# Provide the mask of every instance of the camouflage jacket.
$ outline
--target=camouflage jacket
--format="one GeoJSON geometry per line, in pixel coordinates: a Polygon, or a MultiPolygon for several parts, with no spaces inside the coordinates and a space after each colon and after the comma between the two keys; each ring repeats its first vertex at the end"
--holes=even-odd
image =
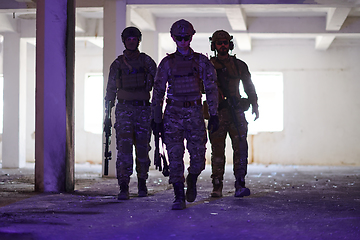
{"type": "Polygon", "coordinates": [[[140,53],[139,51],[129,54],[127,50],[125,50],[123,55],[118,56],[118,58],[114,60],[110,67],[109,75],[107,84],[105,100],[114,102],[115,98],[129,100],[150,100],[150,92],[153,86],[153,80],[155,76],[157,67],[156,68],[156,64],[152,58],[144,53],[140,53]],[[131,60],[135,58],[143,58],[140,60],[144,62],[144,68],[146,73],[145,78],[146,84],[146,88],[131,91],[119,88],[119,82],[121,82],[122,73],[121,72],[121,65],[125,64],[124,59],[128,59],[131,60]]]}
{"type": "Polygon", "coordinates": [[[201,91],[197,96],[192,95],[187,97],[182,97],[180,98],[173,93],[172,87],[174,84],[174,80],[171,66],[174,65],[170,62],[175,58],[182,58],[195,61],[197,68],[193,71],[196,71],[203,86],[205,91],[207,103],[208,103],[210,115],[217,115],[218,101],[218,90],[216,82],[216,73],[214,67],[207,57],[203,54],[195,53],[190,47],[190,53],[187,55],[183,55],[178,51],[163,58],[159,66],[155,77],[152,101],[152,106],[158,105],[162,105],[164,100],[165,92],[167,93],[167,98],[178,101],[194,101],[202,98],[201,91]]]}

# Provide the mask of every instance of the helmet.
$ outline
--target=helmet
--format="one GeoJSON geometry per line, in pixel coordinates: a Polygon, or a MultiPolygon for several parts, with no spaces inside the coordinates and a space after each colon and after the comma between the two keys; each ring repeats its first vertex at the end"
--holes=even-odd
{"type": "Polygon", "coordinates": [[[142,34],[141,33],[139,29],[135,27],[128,27],[124,29],[121,35],[122,41],[125,42],[125,39],[129,37],[136,37],[141,41],[142,34]]]}
{"type": "Polygon", "coordinates": [[[233,36],[230,36],[229,33],[224,30],[218,30],[213,33],[212,37],[208,38],[211,40],[209,41],[215,42],[220,39],[225,39],[229,41],[233,39],[233,36]]]}
{"type": "Polygon", "coordinates": [[[214,51],[216,50],[215,43],[217,41],[221,39],[225,39],[229,41],[229,49],[232,50],[234,49],[234,43],[232,42],[233,36],[230,36],[230,35],[227,31],[223,30],[218,30],[213,33],[212,37],[209,37],[209,39],[211,42],[211,50],[214,51]]]}
{"type": "Polygon", "coordinates": [[[196,31],[194,29],[192,24],[186,20],[182,19],[177,21],[171,26],[171,27],[170,31],[171,35],[180,36],[191,35],[191,36],[195,34],[196,31]]]}

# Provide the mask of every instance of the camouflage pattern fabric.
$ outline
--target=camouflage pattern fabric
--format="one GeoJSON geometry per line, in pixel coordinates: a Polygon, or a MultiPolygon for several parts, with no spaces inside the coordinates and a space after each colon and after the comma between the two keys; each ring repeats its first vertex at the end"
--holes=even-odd
{"type": "Polygon", "coordinates": [[[224,108],[219,111],[219,128],[216,132],[212,133],[209,132],[209,140],[210,138],[212,152],[211,157],[212,174],[211,177],[223,180],[224,171],[226,158],[225,155],[225,143],[228,132],[232,142],[233,154],[233,168],[234,174],[236,179],[244,179],[247,173],[248,155],[248,147],[247,138],[248,124],[245,118],[244,112],[239,109],[235,112],[238,120],[238,126],[241,137],[241,142],[235,125],[233,122],[231,114],[228,108],[224,108]]]}
{"type": "Polygon", "coordinates": [[[186,147],[189,152],[190,158],[190,165],[187,172],[194,174],[200,174],[205,168],[205,153],[206,149],[205,146],[207,139],[205,125],[203,118],[202,105],[184,108],[173,106],[167,106],[164,115],[164,125],[165,143],[169,158],[169,168],[170,170],[169,183],[183,182],[185,181],[184,174],[184,163],[183,158],[185,149],[184,144],[184,139],[186,139],[186,147]]]}
{"type": "Polygon", "coordinates": [[[150,163],[148,154],[150,150],[150,145],[149,145],[151,134],[150,120],[151,106],[134,106],[130,101],[139,102],[149,102],[150,96],[150,92],[153,86],[153,81],[157,69],[156,64],[151,57],[138,51],[131,51],[125,50],[123,55],[118,56],[111,64],[107,86],[105,100],[115,102],[115,98],[119,99],[115,109],[116,120],[114,127],[116,131],[116,138],[117,154],[116,169],[119,186],[121,182],[128,183],[133,172],[133,146],[135,146],[135,151],[136,155],[135,160],[138,178],[147,179],[150,163]],[[119,88],[118,83],[122,81],[122,75],[120,70],[128,68],[136,68],[136,66],[128,66],[137,61],[135,60],[140,57],[143,58],[144,66],[146,73],[146,84],[145,88],[128,91],[128,90],[119,88]],[[124,65],[124,55],[127,60],[126,68],[124,65]]]}
{"type": "Polygon", "coordinates": [[[116,131],[117,159],[116,163],[117,175],[119,183],[124,182],[129,183],[133,170],[133,146],[135,146],[135,151],[136,155],[135,160],[136,166],[136,170],[138,178],[147,179],[150,163],[150,161],[148,153],[151,148],[149,144],[151,136],[150,117],[150,106],[133,106],[129,104],[122,104],[118,103],[116,107],[116,121],[114,125],[116,131]]]}
{"type": "Polygon", "coordinates": [[[236,179],[244,182],[247,173],[248,155],[248,145],[247,140],[248,124],[246,120],[244,111],[240,107],[241,104],[239,104],[241,97],[239,89],[240,81],[242,81],[245,93],[247,94],[249,103],[257,107],[257,102],[258,98],[251,77],[247,64],[234,56],[230,56],[226,59],[221,61],[216,57],[212,57],[211,60],[218,72],[219,102],[220,100],[219,106],[225,106],[219,110],[219,130],[212,134],[209,132],[209,137],[212,147],[212,155],[211,159],[212,169],[212,178],[223,179],[226,158],[225,157],[225,140],[228,132],[232,142],[233,154],[233,170],[236,179]],[[241,142],[229,108],[227,104],[223,104],[225,100],[223,94],[228,91],[236,100],[237,104],[235,107],[236,111],[236,117],[238,122],[238,126],[241,137],[241,142]],[[228,89],[224,89],[227,85],[228,89]]]}
{"type": "MultiPolygon", "coordinates": [[[[203,115],[202,105],[196,105],[188,107],[183,107],[167,105],[163,117],[165,142],[169,160],[169,166],[170,170],[169,183],[184,182],[184,164],[183,159],[185,148],[184,143],[184,139],[188,140],[186,146],[190,155],[190,166],[188,169],[188,173],[199,174],[205,168],[205,145],[207,141],[206,130],[203,115]]],[[[156,106],[162,106],[164,101],[165,91],[167,94],[167,98],[176,101],[195,101],[201,99],[201,91],[196,95],[184,96],[178,95],[173,92],[175,81],[172,71],[172,61],[177,60],[179,58],[186,59],[189,61],[196,61],[196,71],[198,78],[202,80],[209,108],[210,115],[217,115],[218,101],[218,91],[216,81],[216,73],[214,67],[205,55],[195,53],[190,47],[190,54],[184,56],[177,52],[164,58],[159,65],[154,82],[154,86],[152,102],[152,116],[156,106]]]]}

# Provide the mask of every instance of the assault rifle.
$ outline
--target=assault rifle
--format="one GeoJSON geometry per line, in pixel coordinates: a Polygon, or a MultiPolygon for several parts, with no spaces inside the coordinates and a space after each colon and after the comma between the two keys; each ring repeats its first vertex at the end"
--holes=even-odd
{"type": "Polygon", "coordinates": [[[154,160],[154,164],[156,169],[159,169],[165,177],[169,176],[169,167],[165,156],[164,153],[160,153],[160,138],[163,144],[164,131],[163,130],[162,119],[161,106],[156,106],[155,108],[154,121],[155,125],[153,129],[153,133],[155,138],[155,143],[154,160]],[[163,168],[162,166],[162,161],[164,166],[163,168]]]}
{"type": "Polygon", "coordinates": [[[108,175],[109,161],[110,160],[112,159],[112,154],[110,150],[111,140],[111,127],[112,129],[111,114],[112,102],[110,101],[106,101],[105,104],[105,118],[104,125],[105,141],[104,160],[105,158],[104,167],[104,175],[108,175]]]}

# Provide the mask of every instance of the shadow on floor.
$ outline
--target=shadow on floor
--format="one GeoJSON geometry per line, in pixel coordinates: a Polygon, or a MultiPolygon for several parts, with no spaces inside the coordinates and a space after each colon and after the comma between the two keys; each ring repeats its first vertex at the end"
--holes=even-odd
{"type": "Polygon", "coordinates": [[[192,203],[187,203],[187,209],[180,211],[170,210],[173,199],[173,189],[168,183],[168,178],[163,177],[160,172],[151,169],[147,183],[150,196],[143,198],[137,197],[137,184],[136,176],[132,176],[130,187],[131,200],[117,201],[118,186],[116,178],[101,178],[99,168],[77,170],[75,192],[54,194],[34,193],[33,169],[0,169],[0,239],[151,239],[305,239],[360,239],[360,167],[290,166],[272,165],[268,166],[251,164],[248,170],[247,185],[251,190],[251,196],[242,198],[234,198],[234,178],[232,174],[232,166],[226,166],[226,170],[223,194],[223,198],[209,198],[212,187],[210,176],[211,172],[209,165],[199,177],[197,200],[192,203]]]}

